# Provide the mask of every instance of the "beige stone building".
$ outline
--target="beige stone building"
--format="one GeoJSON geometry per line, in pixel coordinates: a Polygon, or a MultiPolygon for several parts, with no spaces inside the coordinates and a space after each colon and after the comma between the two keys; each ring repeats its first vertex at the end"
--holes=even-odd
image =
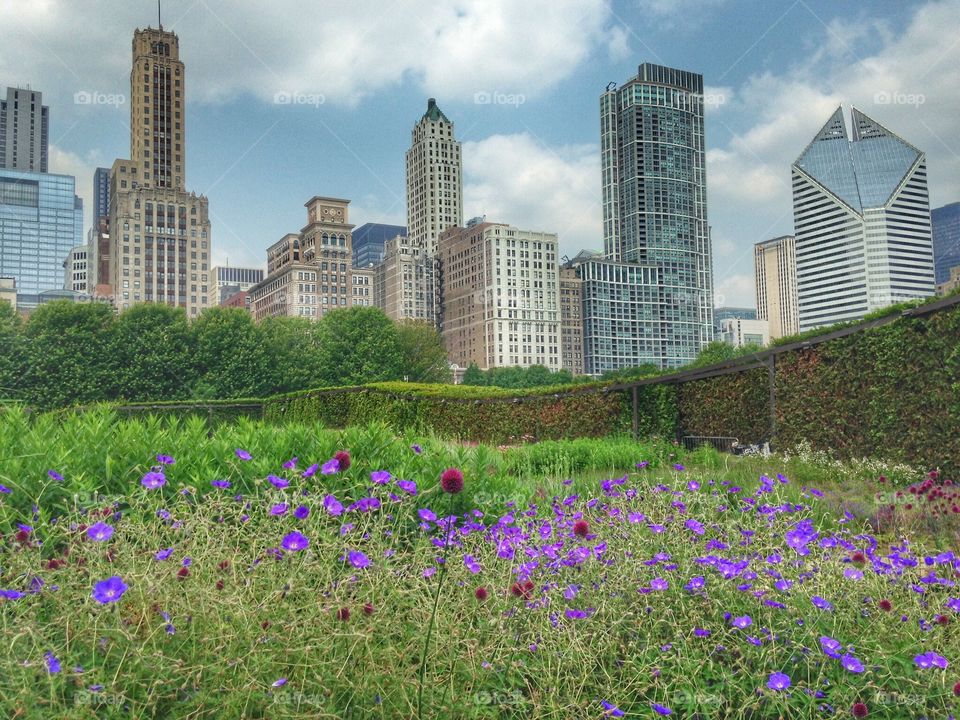
{"type": "Polygon", "coordinates": [[[399,235],[385,242],[383,261],[375,267],[375,302],[392,320],[420,320],[435,324],[434,307],[434,259],[428,255],[422,242],[399,235]]]}
{"type": "Polygon", "coordinates": [[[505,224],[482,222],[471,226],[450,228],[441,235],[438,245],[437,262],[441,332],[450,362],[464,368],[474,363],[482,369],[494,367],[543,365],[555,371],[561,368],[560,301],[556,234],[521,230],[505,224]]]}
{"type": "Polygon", "coordinates": [[[584,362],[582,288],[584,284],[573,267],[559,269],[560,306],[561,322],[561,367],[575,375],[584,375],[584,362]]]}
{"type": "Polygon", "coordinates": [[[207,198],[185,191],[186,150],[185,131],[185,71],[179,56],[179,38],[172,32],[149,28],[135,31],[132,46],[133,61],[130,80],[131,158],[115,160],[110,172],[110,210],[107,237],[109,245],[108,258],[96,251],[97,285],[109,285],[118,311],[140,302],[157,302],[185,308],[189,318],[196,318],[205,307],[215,304],[210,273],[212,241],[207,198]]]}
{"type": "Polygon", "coordinates": [[[321,317],[330,310],[358,305],[374,305],[374,269],[353,269],[351,262],[353,225],[349,223],[348,208],[350,200],[316,196],[306,203],[308,223],[299,234],[288,234],[267,249],[267,277],[249,290],[254,317],[259,320],[271,316],[296,316],[314,319],[321,317]]]}
{"type": "Polygon", "coordinates": [[[412,131],[411,146],[406,155],[407,233],[411,240],[420,244],[430,256],[435,255],[437,240],[446,228],[463,225],[461,144],[454,137],[454,125],[437,106],[435,99],[429,98],[427,110],[412,131]]]}
{"type": "Polygon", "coordinates": [[[797,334],[799,330],[795,240],[794,236],[784,236],[755,244],[755,280],[757,303],[757,320],[769,322],[769,340],[797,334]]]}

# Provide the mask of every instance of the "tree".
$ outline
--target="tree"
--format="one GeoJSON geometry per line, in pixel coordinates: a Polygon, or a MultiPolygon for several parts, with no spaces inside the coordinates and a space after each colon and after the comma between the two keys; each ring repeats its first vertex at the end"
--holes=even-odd
{"type": "Polygon", "coordinates": [[[259,329],[269,362],[270,387],[267,394],[291,392],[316,387],[322,385],[322,334],[317,323],[307,318],[293,317],[269,317],[260,322],[259,329]]]}
{"type": "Polygon", "coordinates": [[[27,368],[24,379],[24,399],[41,408],[59,407],[113,399],[115,392],[113,377],[112,338],[115,316],[113,308],[105,303],[75,303],[68,301],[57,301],[41,305],[32,312],[26,324],[25,335],[28,342],[27,356],[27,368]]]}
{"type": "Polygon", "coordinates": [[[23,334],[22,322],[19,316],[9,303],[0,301],[0,399],[19,399],[23,391],[23,376],[25,371],[26,349],[23,334]]]}
{"type": "Polygon", "coordinates": [[[184,309],[161,304],[143,303],[121,312],[114,326],[112,356],[115,362],[115,378],[117,398],[136,401],[181,399],[190,397],[195,384],[194,341],[184,309]]]}
{"type": "Polygon", "coordinates": [[[271,385],[267,351],[260,332],[248,311],[240,308],[213,307],[203,311],[199,317],[191,326],[195,347],[194,365],[197,378],[193,393],[196,397],[222,399],[265,396],[271,385]]]}
{"type": "Polygon", "coordinates": [[[403,377],[402,355],[396,326],[379,308],[358,306],[332,311],[325,315],[319,323],[320,335],[321,374],[322,384],[331,386],[356,385],[380,381],[397,380],[403,377]]]}
{"type": "Polygon", "coordinates": [[[407,320],[397,323],[396,328],[402,361],[403,375],[412,382],[431,383],[439,383],[450,382],[451,376],[448,357],[440,334],[434,326],[422,321],[407,320]]]}
{"type": "Polygon", "coordinates": [[[731,345],[722,341],[712,341],[703,348],[695,360],[690,363],[690,367],[700,367],[717,363],[732,359],[736,357],[736,349],[731,345]]]}
{"type": "Polygon", "coordinates": [[[474,363],[470,363],[464,374],[462,381],[462,385],[483,386],[487,385],[487,374],[474,363]]]}

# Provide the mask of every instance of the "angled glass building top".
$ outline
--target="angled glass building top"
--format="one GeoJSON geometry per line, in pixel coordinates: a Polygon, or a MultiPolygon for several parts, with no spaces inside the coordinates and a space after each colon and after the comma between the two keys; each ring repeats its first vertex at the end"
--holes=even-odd
{"type": "Polygon", "coordinates": [[[862,215],[865,209],[883,207],[921,155],[920,151],[855,108],[851,108],[852,140],[848,136],[842,106],[838,108],[796,161],[794,165],[809,175],[855,211],[862,215]]]}

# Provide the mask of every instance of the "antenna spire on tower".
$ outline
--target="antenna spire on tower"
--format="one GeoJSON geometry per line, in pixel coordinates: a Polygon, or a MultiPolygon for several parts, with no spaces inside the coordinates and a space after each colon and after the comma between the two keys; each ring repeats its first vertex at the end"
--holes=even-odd
{"type": "Polygon", "coordinates": [[[158,10],[158,25],[160,30],[162,31],[161,9],[161,0],[157,0],[158,10]]]}

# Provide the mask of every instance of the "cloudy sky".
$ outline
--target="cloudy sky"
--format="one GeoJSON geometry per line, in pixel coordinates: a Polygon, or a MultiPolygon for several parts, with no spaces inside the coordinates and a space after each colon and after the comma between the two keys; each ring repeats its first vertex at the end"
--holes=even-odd
{"type": "MultiPolygon", "coordinates": [[[[187,81],[187,188],[210,197],[216,263],[263,266],[266,246],[305,224],[304,202],[315,194],[350,198],[351,221],[405,224],[404,153],[428,97],[436,97],[463,144],[465,219],[477,215],[531,229],[558,232],[563,254],[602,246],[599,159],[599,96],[608,82],[624,83],[645,60],[703,73],[707,87],[708,210],[713,232],[717,305],[753,305],[752,243],[793,231],[788,167],[839,104],[856,106],[927,153],[932,206],[960,200],[960,0],[840,2],[833,0],[328,0],[322,3],[296,0],[163,0],[163,25],[178,32],[187,81]]],[[[129,82],[132,31],[158,22],[155,2],[147,0],[0,0],[0,86],[28,86],[41,91],[51,110],[51,171],[76,175],[90,225],[92,169],[129,155],[129,82]]]]}

